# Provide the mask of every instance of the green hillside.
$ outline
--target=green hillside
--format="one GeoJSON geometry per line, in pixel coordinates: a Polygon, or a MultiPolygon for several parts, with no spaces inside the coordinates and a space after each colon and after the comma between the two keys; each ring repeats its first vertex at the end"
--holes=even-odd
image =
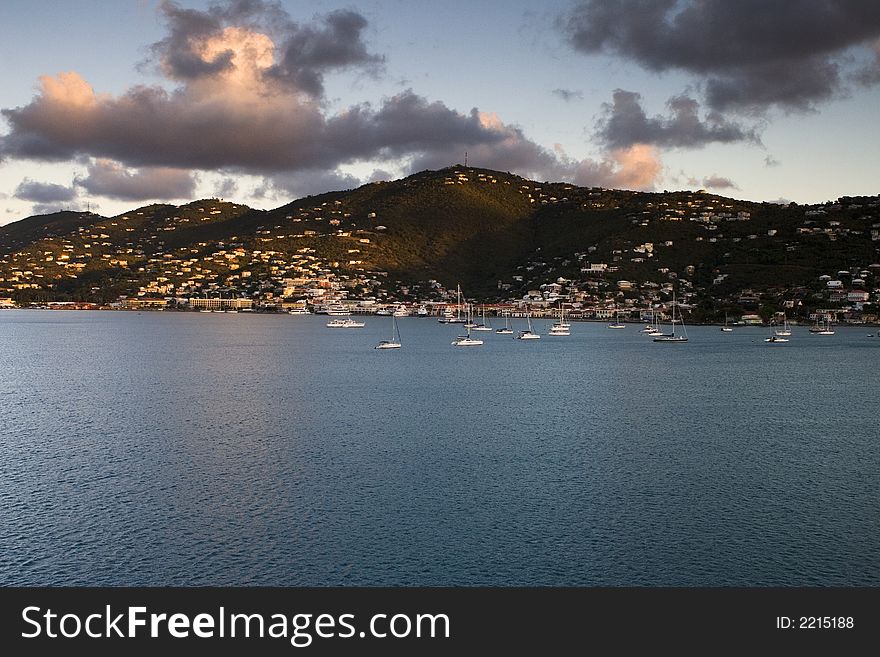
{"type": "MultiPolygon", "coordinates": [[[[748,288],[763,292],[820,288],[819,276],[852,270],[852,278],[876,274],[880,202],[877,197],[847,198],[815,206],[756,203],[691,191],[644,193],[531,181],[512,174],[457,165],[438,171],[425,171],[397,181],[369,183],[357,189],[304,198],[267,212],[211,198],[180,206],[150,205],[110,218],[88,213],[66,212],[28,218],[0,228],[0,292],[20,300],[77,299],[106,302],[124,294],[180,296],[225,291],[260,297],[278,296],[305,281],[326,280],[358,294],[397,294],[400,288],[427,290],[428,280],[451,289],[459,282],[470,296],[480,299],[519,298],[530,290],[561,278],[600,292],[614,292],[620,279],[634,283],[634,290],[657,289],[675,279],[706,296],[732,298],[748,288]],[[588,270],[599,263],[604,269],[597,279],[588,270]]],[[[864,285],[878,287],[872,277],[864,285]]]]}

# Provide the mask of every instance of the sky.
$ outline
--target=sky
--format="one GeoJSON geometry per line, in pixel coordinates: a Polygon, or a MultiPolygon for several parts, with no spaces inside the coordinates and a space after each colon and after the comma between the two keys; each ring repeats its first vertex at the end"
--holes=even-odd
{"type": "Polygon", "coordinates": [[[88,209],[108,216],[155,202],[179,203],[213,196],[259,208],[274,208],[300,197],[463,163],[515,173],[538,180],[649,191],[698,189],[754,201],[817,203],[848,195],[877,195],[880,145],[880,3],[849,0],[573,0],[535,3],[518,0],[299,2],[288,0],[3,0],[0,9],[0,224],[61,209],[88,209]]]}

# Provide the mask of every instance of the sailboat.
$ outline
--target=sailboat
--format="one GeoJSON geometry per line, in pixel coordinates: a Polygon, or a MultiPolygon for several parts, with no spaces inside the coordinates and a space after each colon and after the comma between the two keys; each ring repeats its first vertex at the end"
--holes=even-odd
{"type": "Polygon", "coordinates": [[[783,318],[783,327],[780,329],[777,328],[774,332],[774,336],[791,336],[792,332],[787,318],[784,313],[783,318]]]}
{"type": "MultiPolygon", "coordinates": [[[[446,312],[438,321],[441,323],[465,323],[461,316],[461,294],[460,285],[457,285],[457,296],[456,313],[454,317],[452,316],[451,312],[446,312]]],[[[446,311],[449,311],[448,307],[446,311]]]]}
{"type": "Polygon", "coordinates": [[[548,334],[550,336],[570,336],[570,323],[565,322],[564,309],[560,303],[560,320],[552,325],[548,334]]]}
{"type": "Polygon", "coordinates": [[[809,332],[820,335],[832,335],[836,332],[831,328],[830,319],[827,315],[820,318],[818,317],[815,325],[809,329],[809,332]]]}
{"type": "Polygon", "coordinates": [[[678,343],[687,342],[688,338],[684,329],[684,325],[683,320],[676,320],[676,309],[677,305],[675,299],[675,292],[673,291],[671,322],[672,329],[670,334],[662,334],[658,335],[653,338],[653,342],[678,343]],[[682,333],[676,335],[675,326],[677,321],[681,321],[682,325],[682,333]]]}
{"type": "Polygon", "coordinates": [[[509,311],[505,311],[505,326],[496,330],[496,334],[512,334],[513,330],[510,328],[509,311]]]}
{"type": "Polygon", "coordinates": [[[487,323],[485,312],[485,304],[482,307],[482,323],[476,325],[472,327],[474,331],[492,331],[492,327],[487,323]]]}
{"type": "Polygon", "coordinates": [[[607,328],[612,329],[625,329],[627,325],[620,323],[619,318],[619,311],[615,310],[615,321],[612,323],[607,325],[607,328]]]}
{"type": "Polygon", "coordinates": [[[540,339],[541,336],[538,334],[533,332],[530,320],[530,314],[527,315],[528,326],[528,330],[521,330],[518,334],[515,339],[523,340],[536,339],[540,339]]]}
{"type": "Polygon", "coordinates": [[[465,327],[467,332],[466,335],[460,335],[455,338],[450,345],[455,346],[478,346],[483,345],[483,340],[472,338],[470,334],[471,330],[469,324],[471,324],[469,316],[465,327]]]}
{"type": "Polygon", "coordinates": [[[733,330],[732,328],[728,326],[728,315],[729,314],[725,313],[725,321],[724,325],[721,329],[722,332],[732,332],[733,330]]]}
{"type": "Polygon", "coordinates": [[[764,341],[768,343],[785,343],[789,341],[788,337],[784,337],[777,329],[772,329],[770,337],[766,338],[764,341]]]}
{"type": "Polygon", "coordinates": [[[645,326],[640,332],[646,334],[650,336],[662,335],[662,332],[659,328],[658,322],[657,313],[653,308],[651,311],[651,319],[650,323],[645,326]]]}
{"type": "Polygon", "coordinates": [[[392,328],[390,340],[383,340],[373,348],[377,349],[394,349],[401,348],[402,346],[400,339],[399,327],[398,326],[396,316],[392,314],[391,318],[392,320],[392,328]]]}

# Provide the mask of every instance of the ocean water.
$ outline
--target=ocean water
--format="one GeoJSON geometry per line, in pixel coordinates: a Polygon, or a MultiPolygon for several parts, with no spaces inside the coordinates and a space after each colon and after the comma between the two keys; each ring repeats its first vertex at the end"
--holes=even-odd
{"type": "MultiPolygon", "coordinates": [[[[0,585],[436,585],[645,586],[880,586],[880,440],[877,378],[880,340],[864,328],[839,328],[834,336],[816,336],[797,326],[789,344],[766,345],[767,329],[688,327],[688,344],[655,344],[634,325],[615,331],[593,323],[573,323],[571,336],[524,342],[486,333],[484,347],[456,348],[449,343],[462,328],[417,318],[399,318],[403,349],[383,351],[371,348],[391,332],[390,317],[368,317],[364,329],[327,329],[327,317],[249,314],[1,311],[0,327],[0,585]]],[[[545,334],[550,322],[538,320],[534,329],[545,334]]]]}

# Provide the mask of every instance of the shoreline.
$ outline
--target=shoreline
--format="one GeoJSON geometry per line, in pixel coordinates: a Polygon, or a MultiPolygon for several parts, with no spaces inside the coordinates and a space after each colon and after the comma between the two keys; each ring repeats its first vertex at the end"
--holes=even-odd
{"type": "MultiPolygon", "coordinates": [[[[163,312],[195,314],[203,311],[198,309],[170,308],[121,308],[99,307],[95,308],[39,307],[1,307],[0,311],[42,311],[65,312],[115,312],[156,313],[163,312]]],[[[220,310],[209,310],[215,314],[276,315],[290,315],[286,310],[220,310]]],[[[863,327],[867,328],[880,327],[880,322],[851,323],[839,322],[834,326],[856,328],[863,327]]],[[[727,322],[727,326],[732,329],[767,328],[773,324],[740,324],[727,322]]],[[[567,318],[571,322],[582,323],[606,324],[611,320],[603,319],[567,318]]],[[[725,322],[686,322],[684,326],[699,326],[724,327],[725,322]]],[[[404,317],[419,319],[431,319],[436,320],[441,315],[408,315],[404,317]]],[[[380,317],[385,317],[385,315],[352,311],[350,315],[365,317],[371,316],[380,317]]],[[[620,320],[624,325],[643,326],[648,323],[643,321],[620,320]]],[[[811,322],[800,322],[788,320],[791,326],[802,327],[812,326],[811,322]]],[[[534,320],[554,321],[559,318],[553,316],[533,317],[534,320]]],[[[331,316],[326,313],[309,313],[305,316],[331,316]]],[[[523,319],[523,317],[514,317],[511,319],[523,319]]],[[[661,322],[662,326],[670,322],[661,322]]],[[[493,317],[501,319],[501,315],[493,317]]]]}

